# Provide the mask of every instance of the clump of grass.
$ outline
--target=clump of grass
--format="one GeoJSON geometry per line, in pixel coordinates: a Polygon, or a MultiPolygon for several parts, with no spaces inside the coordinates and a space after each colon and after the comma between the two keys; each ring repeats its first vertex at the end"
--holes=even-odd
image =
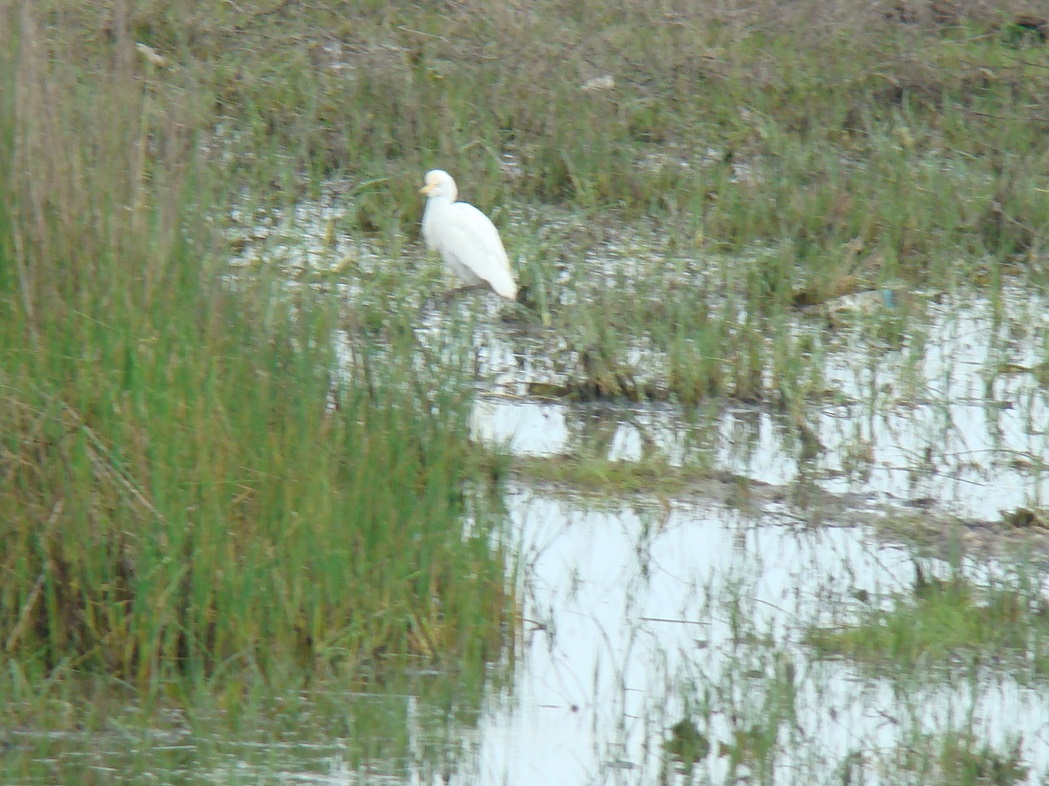
{"type": "Polygon", "coordinates": [[[718,765],[737,779],[766,780],[775,772],[792,745],[800,743],[797,697],[803,681],[789,655],[772,647],[757,653],[742,646],[737,653],[740,663],[737,671],[721,674],[718,682],[691,684],[685,692],[686,716],[669,726],[662,744],[664,755],[663,772],[668,775],[671,767],[685,773],[710,771],[710,757],[716,757],[718,765]]]}
{"type": "Polygon", "coordinates": [[[474,660],[497,657],[514,600],[505,590],[505,562],[489,537],[501,514],[465,485],[476,464],[468,442],[469,385],[456,366],[419,356],[405,329],[398,344],[357,336],[360,363],[343,378],[333,344],[340,304],[261,276],[229,284],[214,216],[231,181],[211,170],[200,147],[207,117],[194,96],[159,101],[141,77],[126,19],[118,19],[104,57],[90,58],[41,34],[39,17],[26,5],[20,20],[4,11],[5,52],[0,60],[5,104],[0,123],[0,370],[0,506],[5,512],[0,529],[0,648],[30,673],[96,670],[145,686],[175,676],[256,673],[308,675],[362,664],[385,652],[474,660]]]}
{"type": "Polygon", "coordinates": [[[826,656],[842,656],[875,666],[907,667],[918,662],[940,661],[946,664],[962,657],[966,662],[995,661],[1004,653],[1026,661],[1038,672],[1044,672],[1046,644],[1049,639],[1049,609],[1034,587],[1022,580],[980,590],[958,570],[947,580],[927,578],[918,565],[912,597],[895,598],[888,608],[864,611],[854,623],[835,627],[814,627],[808,632],[807,642],[826,656]]]}
{"type": "Polygon", "coordinates": [[[986,742],[981,742],[972,732],[951,730],[940,735],[922,734],[906,748],[900,751],[899,765],[905,772],[911,772],[922,778],[922,783],[958,786],[975,786],[979,784],[992,784],[996,786],[1009,786],[1027,781],[1030,769],[1024,762],[1021,746],[1018,741],[1012,749],[1003,750],[986,742]]]}
{"type": "Polygon", "coordinates": [[[654,454],[636,461],[610,460],[604,457],[564,456],[541,458],[520,457],[514,460],[514,470],[526,477],[542,482],[567,485],[576,493],[614,496],[639,493],[661,496],[670,496],[685,492],[702,478],[700,471],[693,467],[675,466],[654,454]]]}
{"type": "Polygon", "coordinates": [[[626,216],[656,215],[703,234],[721,250],[739,251],[759,242],[793,242],[801,269],[816,272],[847,243],[892,253],[908,270],[948,275],[960,252],[997,258],[1025,256],[1043,246],[1049,199],[1037,186],[1046,93],[1046,48],[1010,42],[1023,6],[954,3],[947,17],[933,19],[926,8],[903,14],[849,0],[787,8],[778,3],[756,3],[727,15],[717,6],[696,6],[669,13],[639,1],[597,6],[578,0],[545,0],[522,9],[498,3],[437,9],[406,4],[323,7],[291,3],[263,11],[183,0],[178,4],[143,2],[131,9],[67,8],[54,18],[90,48],[104,45],[103,33],[127,25],[134,40],[154,46],[172,61],[156,80],[165,92],[186,79],[215,96],[214,110],[240,131],[232,167],[250,181],[266,173],[271,156],[283,157],[306,184],[331,173],[349,172],[356,179],[388,178],[369,201],[362,229],[393,223],[410,232],[417,222],[416,181],[433,163],[470,176],[472,200],[486,210],[506,199],[572,204],[578,208],[621,208],[626,216]],[[615,83],[607,90],[586,90],[589,79],[609,75],[615,83]]]}
{"type": "Polygon", "coordinates": [[[979,280],[994,288],[1008,269],[1041,275],[1049,220],[1049,196],[1041,185],[1049,54],[1021,3],[884,6],[845,0],[829,3],[756,3],[731,11],[703,4],[667,11],[637,0],[607,6],[575,0],[541,0],[525,9],[491,2],[451,8],[369,3],[352,8],[288,3],[269,9],[146,1],[131,8],[71,7],[55,0],[47,32],[98,52],[117,31],[166,55],[168,66],[142,72],[161,101],[185,93],[207,97],[198,110],[218,119],[210,150],[236,185],[266,185],[267,200],[290,201],[328,176],[350,179],[347,227],[397,252],[418,234],[420,173],[437,164],[459,175],[472,200],[506,229],[511,205],[560,205],[580,215],[592,234],[651,218],[664,259],[644,260],[651,283],[617,290],[618,281],[588,285],[585,249],[562,249],[559,260],[531,228],[513,238],[527,256],[518,266],[540,320],[571,341],[586,362],[572,396],[674,399],[686,404],[721,396],[780,404],[794,414],[817,384],[818,351],[806,358],[788,340],[768,341],[797,307],[896,280],[938,289],[979,280]],[[666,354],[666,378],[654,385],[631,358],[641,341],[666,354]],[[734,260],[722,275],[699,283],[680,263],[683,258],[734,260]],[[568,267],[572,297],[560,304],[552,264],[568,267]],[[584,88],[605,75],[613,77],[602,90],[584,88]]]}

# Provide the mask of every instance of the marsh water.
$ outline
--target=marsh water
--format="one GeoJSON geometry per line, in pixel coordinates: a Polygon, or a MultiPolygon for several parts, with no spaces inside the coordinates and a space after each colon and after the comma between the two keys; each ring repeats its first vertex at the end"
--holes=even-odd
{"type": "Polygon", "coordinates": [[[565,784],[748,783],[802,784],[951,782],[938,740],[952,736],[1002,770],[1015,763],[1015,782],[1039,782],[1049,774],[1049,695],[1043,677],[1021,657],[1001,665],[959,657],[909,670],[818,654],[805,640],[814,625],[846,625],[863,612],[912,594],[919,562],[931,576],[960,571],[983,587],[1022,570],[1044,595],[1044,540],[1038,532],[1013,533],[1002,524],[1003,514],[1042,505],[1049,490],[1049,401],[1039,376],[1049,324],[1044,300],[1019,288],[1003,290],[1001,303],[976,295],[925,295],[924,319],[895,344],[872,340],[867,321],[828,328],[824,318],[799,311],[796,330],[834,331],[823,362],[826,387],[836,392],[808,415],[819,450],[804,451],[781,411],[727,401],[690,408],[671,403],[575,402],[528,394],[534,382],[560,383],[549,362],[554,339],[504,320],[493,296],[477,293],[423,313],[417,333],[424,343],[458,315],[469,315],[477,348],[478,390],[472,426],[475,437],[516,457],[624,462],[652,461],[695,474],[695,482],[623,492],[614,483],[579,486],[512,470],[504,492],[509,524],[504,536],[515,559],[523,621],[515,655],[496,668],[505,673],[475,701],[407,689],[391,695],[306,696],[278,732],[216,738],[175,718],[170,729],[42,740],[30,734],[7,743],[39,747],[42,759],[82,758],[101,781],[185,782],[350,784],[357,783],[565,784]],[[386,705],[397,705],[399,743],[388,743],[389,727],[365,720],[386,705]]]}
{"type": "MultiPolygon", "coordinates": [[[[951,758],[980,755],[1004,782],[1038,782],[1049,773],[1049,691],[1023,658],[997,668],[960,658],[906,670],[817,655],[804,641],[812,626],[848,624],[864,611],[912,595],[919,563],[932,575],[959,573],[986,587],[1021,569],[1044,594],[1045,539],[1038,532],[1013,533],[1001,521],[1016,509],[1039,508],[1049,491],[1049,400],[1043,380],[1049,318],[1044,297],[1016,284],[992,300],[980,294],[909,293],[923,305],[896,341],[880,339],[878,327],[893,317],[889,299],[844,299],[815,313],[800,309],[791,330],[829,335],[821,360],[827,397],[806,415],[817,450],[805,450],[782,411],[727,401],[690,409],[673,403],[574,402],[533,394],[569,382],[579,354],[547,330],[521,327],[492,294],[470,294],[440,307],[422,307],[417,335],[425,345],[454,323],[472,326],[478,391],[472,426],[475,437],[512,455],[552,461],[554,479],[513,472],[506,491],[511,550],[516,556],[525,623],[508,685],[492,690],[457,736],[454,768],[414,755],[393,769],[408,782],[540,784],[952,782],[951,758]],[[580,488],[557,478],[556,461],[580,459],[617,462],[657,461],[695,475],[696,482],[622,492],[613,481],[580,488]]],[[[356,783],[375,776],[347,764],[338,752],[345,741],[329,740],[334,756],[278,777],[299,782],[356,783]]],[[[585,263],[610,281],[644,275],[643,242],[608,247],[585,263]]],[[[448,712],[421,707],[416,716],[447,732],[448,712]]],[[[290,256],[305,270],[332,256],[316,250],[290,256]]],[[[639,348],[631,362],[657,376],[659,359],[639,348]]],[[[363,270],[382,261],[359,246],[351,252],[363,270]]],[[[425,722],[413,730],[422,751],[429,733],[425,722]]]]}
{"type": "MultiPolygon", "coordinates": [[[[815,432],[824,449],[817,458],[799,458],[775,412],[729,406],[713,416],[686,416],[672,405],[620,406],[539,402],[494,395],[477,403],[475,432],[517,454],[553,457],[600,446],[606,459],[630,462],[656,450],[678,465],[693,460],[716,470],[713,479],[672,500],[657,493],[617,496],[612,488],[587,501],[568,486],[515,484],[509,497],[526,577],[529,626],[511,710],[494,713],[482,734],[478,758],[484,782],[666,783],[668,741],[683,718],[697,717],[711,751],[672,775],[684,782],[833,783],[863,774],[863,782],[928,782],[919,765],[907,772],[903,752],[921,737],[954,730],[1025,763],[1033,783],[1049,772],[1049,694],[1019,668],[973,669],[960,662],[926,673],[865,670],[840,659],[817,659],[802,643],[805,627],[847,620],[865,606],[912,591],[916,553],[948,555],[952,536],[974,549],[961,568],[978,582],[994,583],[996,574],[1010,569],[1007,531],[986,528],[1014,509],[1038,505],[1047,490],[1043,467],[1048,456],[1046,395],[1032,376],[1045,314],[1042,301],[1012,290],[1008,309],[1019,321],[997,320],[988,301],[942,302],[931,309],[920,358],[902,349],[875,353],[843,333],[840,351],[828,363],[828,379],[844,395],[819,411],[815,432]],[[775,749],[762,768],[748,762],[739,740],[762,729],[775,749]],[[916,511],[926,519],[905,536],[885,524],[916,511]],[[781,701],[791,703],[790,721],[769,721],[781,701]]],[[[1025,566],[1045,584],[1039,558],[1025,566]]],[[[948,571],[945,562],[932,559],[932,570],[948,571]]]]}
{"type": "MultiPolygon", "coordinates": [[[[649,445],[676,463],[693,459],[758,482],[781,485],[810,480],[828,493],[847,494],[873,502],[932,509],[982,521],[997,521],[1004,512],[1043,503],[1049,490],[1049,474],[1043,469],[1049,453],[1049,401],[1036,376],[1049,319],[1044,299],[1013,290],[1005,292],[1011,318],[1003,321],[988,300],[945,301],[933,306],[920,347],[891,350],[868,344],[862,331],[846,332],[825,367],[827,383],[838,395],[839,401],[814,408],[815,434],[824,449],[817,459],[799,459],[775,413],[759,407],[727,406],[710,415],[662,405],[642,407],[564,404],[497,396],[480,399],[474,425],[481,438],[506,446],[515,455],[560,456],[596,439],[607,442],[606,459],[639,460],[649,445]]],[[[504,377],[504,387],[513,388],[514,369],[504,377]]]]}

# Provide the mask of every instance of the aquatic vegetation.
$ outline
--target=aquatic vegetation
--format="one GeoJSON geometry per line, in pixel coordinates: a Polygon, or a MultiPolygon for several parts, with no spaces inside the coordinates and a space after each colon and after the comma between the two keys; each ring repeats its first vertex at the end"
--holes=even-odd
{"type": "Polygon", "coordinates": [[[150,692],[172,678],[285,674],[297,683],[373,663],[381,654],[411,654],[476,664],[497,658],[511,635],[514,602],[504,554],[491,538],[503,517],[478,480],[468,432],[471,390],[457,339],[423,357],[407,330],[385,322],[381,336],[353,330],[355,369],[342,375],[336,341],[341,305],[336,298],[289,287],[267,272],[230,279],[222,235],[212,216],[228,183],[212,178],[190,103],[158,106],[131,61],[97,62],[99,80],[85,79],[86,62],[54,62],[32,13],[27,13],[0,66],[6,84],[17,84],[0,131],[0,255],[11,263],[0,265],[0,422],[4,423],[0,470],[0,538],[5,545],[0,574],[0,641],[8,658],[31,676],[106,673],[150,692]],[[16,98],[29,94],[50,96],[46,103],[16,98]]]}
{"type": "Polygon", "coordinates": [[[1,9],[0,102],[0,509],[4,510],[0,616],[5,781],[78,781],[112,769],[227,780],[380,779],[502,783],[514,764],[476,775],[471,761],[533,737],[572,748],[559,760],[548,743],[525,764],[587,769],[575,780],[692,781],[1008,783],[1044,767],[1044,739],[1009,736],[1023,724],[993,689],[1008,684],[1044,719],[1045,608],[1035,569],[988,578],[990,547],[953,574],[934,562],[910,584],[915,532],[932,549],[959,525],[939,508],[968,501],[1000,519],[990,487],[1008,477],[1011,528],[985,527],[984,540],[1039,539],[1044,481],[1045,262],[1049,201],[1043,182],[1049,70],[1042,21],[1005,6],[839,3],[661,6],[638,2],[245,4],[147,0],[111,5],[49,0],[1,9]],[[418,173],[435,162],[470,175],[470,195],[502,235],[532,319],[492,313],[484,297],[428,309],[442,273],[420,243],[418,173]],[[511,440],[478,438],[476,393],[494,390],[535,415],[536,458],[513,457],[511,440]],[[506,709],[519,698],[485,692],[492,678],[547,657],[547,672],[520,672],[521,713],[506,709]],[[979,713],[1007,716],[999,735],[979,713]]]}
{"type": "Polygon", "coordinates": [[[519,458],[514,461],[514,471],[521,477],[545,483],[562,484],[574,494],[592,494],[615,498],[625,494],[668,495],[680,494],[699,487],[703,479],[703,473],[696,467],[675,466],[658,456],[635,460],[612,460],[602,457],[574,457],[519,458]]]}
{"type": "Polygon", "coordinates": [[[971,667],[984,663],[1002,667],[1012,664],[1035,675],[1044,675],[1049,664],[1045,658],[1049,644],[1049,606],[1040,593],[1039,586],[1022,575],[984,588],[977,586],[957,567],[947,579],[928,577],[919,563],[915,563],[915,577],[911,597],[895,597],[886,605],[872,605],[852,622],[833,627],[816,627],[808,632],[807,642],[824,655],[845,657],[869,664],[875,668],[904,668],[919,663],[939,662],[943,664],[964,663],[971,667]]]}
{"type": "MultiPolygon", "coordinates": [[[[230,190],[272,184],[252,199],[283,209],[330,179],[345,179],[345,213],[329,231],[371,237],[393,271],[419,264],[418,172],[439,160],[454,172],[470,172],[471,198],[502,232],[529,305],[577,354],[572,396],[695,402],[725,396],[784,407],[804,430],[804,410],[821,391],[816,378],[825,340],[811,338],[811,359],[782,334],[794,308],[823,305],[846,293],[920,289],[930,293],[973,282],[994,286],[1019,273],[1042,281],[1049,196],[1040,182],[1047,48],[1015,34],[1025,9],[957,4],[946,14],[881,12],[843,0],[813,28],[801,11],[760,3],[737,15],[704,5],[663,15],[641,2],[611,6],[549,0],[523,11],[492,3],[445,13],[400,3],[342,11],[294,4],[271,14],[182,0],[179,13],[143,1],[123,21],[127,36],[166,60],[140,57],[139,69],[159,101],[196,96],[192,114],[230,190]],[[634,271],[591,274],[603,247],[633,257],[634,271]],[[665,358],[656,378],[633,357],[638,348],[665,358]],[[640,255],[629,240],[636,228],[649,233],[640,255]]],[[[110,28],[105,10],[51,3],[64,11],[47,31],[58,41],[103,54],[107,45],[88,31],[110,28]]],[[[907,307],[873,315],[876,331],[895,347],[906,347],[921,317],[907,307]]],[[[844,311],[829,306],[825,341],[832,341],[844,311]]]]}

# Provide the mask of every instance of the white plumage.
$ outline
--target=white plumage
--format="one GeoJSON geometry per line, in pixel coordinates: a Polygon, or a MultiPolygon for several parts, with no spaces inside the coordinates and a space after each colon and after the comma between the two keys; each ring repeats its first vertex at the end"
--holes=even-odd
{"type": "Polygon", "coordinates": [[[518,288],[511,271],[509,261],[497,229],[489,219],[474,206],[464,202],[457,202],[457,188],[454,180],[448,173],[441,170],[432,170],[425,175],[425,186],[419,191],[428,197],[422,221],[423,236],[429,248],[436,250],[448,266],[469,286],[487,285],[499,295],[510,300],[516,300],[518,288]]]}

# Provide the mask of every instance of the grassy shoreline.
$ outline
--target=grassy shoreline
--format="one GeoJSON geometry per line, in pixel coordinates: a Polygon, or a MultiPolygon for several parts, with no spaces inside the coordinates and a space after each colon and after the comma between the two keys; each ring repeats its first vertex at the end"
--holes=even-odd
{"type": "MultiPolygon", "coordinates": [[[[140,748],[121,763],[136,771],[153,767],[160,734],[199,734],[198,747],[215,754],[214,727],[225,725],[267,742],[282,741],[298,718],[337,719],[340,737],[375,726],[361,760],[409,757],[414,694],[449,726],[475,724],[487,682],[512,663],[521,625],[514,557],[500,541],[505,515],[498,485],[509,464],[470,441],[475,325],[456,322],[425,348],[413,333],[428,279],[417,249],[421,172],[438,165],[455,173],[467,198],[495,217],[549,331],[582,374],[581,396],[651,398],[639,357],[666,361],[657,395],[687,407],[731,397],[782,408],[805,450],[808,409],[828,396],[823,365],[832,339],[818,317],[797,331],[798,312],[846,293],[895,287],[937,291],[974,285],[994,294],[1005,277],[1045,288],[1049,211],[1044,140],[1049,127],[1049,47],[1022,5],[826,2],[733,4],[541,2],[257,4],[140,1],[96,5],[53,0],[0,6],[0,411],[0,645],[5,657],[0,704],[13,710],[0,738],[11,777],[84,777],[91,760],[48,764],[65,743],[36,730],[85,733],[87,745],[140,724],[140,748]],[[294,217],[288,207],[340,180],[346,209],[325,231],[366,241],[377,250],[375,269],[341,265],[356,288],[292,286],[272,264],[230,273],[233,214],[294,217]],[[614,264],[596,271],[585,262],[602,245],[621,247],[614,264]],[[357,716],[363,695],[386,693],[391,703],[357,716]],[[330,707],[306,706],[331,687],[330,707]]],[[[626,468],[583,457],[573,466],[535,460],[508,471],[676,493],[689,479],[652,461],[626,468]]],[[[890,341],[918,343],[919,308],[870,317],[875,355],[890,341]]],[[[861,627],[823,640],[841,651],[868,633],[861,627]]],[[[747,484],[721,483],[744,506],[747,484]]],[[[168,751],[172,772],[190,767],[168,751]]]]}
{"type": "Polygon", "coordinates": [[[150,693],[172,678],[293,674],[295,682],[358,669],[386,651],[480,664],[498,658],[514,614],[505,558],[491,536],[502,520],[497,509],[465,486],[475,464],[468,441],[469,383],[458,370],[436,361],[420,373],[416,346],[359,337],[366,378],[333,379],[340,303],[293,291],[264,276],[228,285],[220,214],[232,183],[206,159],[195,99],[167,105],[141,77],[126,29],[103,58],[85,63],[58,60],[45,18],[26,7],[3,67],[8,112],[0,133],[0,179],[4,190],[0,237],[0,298],[5,316],[0,332],[0,414],[4,435],[0,491],[5,549],[0,587],[0,643],[8,657],[33,674],[107,673],[150,693]]]}
{"type": "Polygon", "coordinates": [[[1043,286],[1049,207],[1042,136],[1049,125],[1049,57],[1038,27],[1024,26],[1021,6],[988,14],[962,3],[942,19],[921,3],[899,10],[847,2],[729,9],[574,2],[456,5],[279,3],[248,9],[187,1],[91,7],[59,2],[3,9],[6,124],[0,130],[0,237],[4,367],[0,405],[7,435],[2,496],[13,552],[1,593],[6,649],[48,667],[99,668],[148,685],[157,675],[240,666],[258,670],[260,654],[289,662],[359,662],[380,651],[495,653],[514,604],[490,536],[500,519],[498,506],[465,482],[483,462],[468,441],[468,336],[451,337],[446,351],[420,357],[394,271],[378,281],[377,296],[349,304],[288,289],[264,274],[226,286],[226,214],[247,188],[260,206],[289,205],[330,176],[348,177],[350,211],[336,231],[371,237],[397,263],[418,230],[420,173],[436,163],[458,174],[470,199],[507,225],[507,204],[556,204],[581,216],[564,244],[535,224],[510,228],[523,274],[555,332],[568,337],[596,395],[623,395],[638,335],[668,358],[667,396],[685,404],[720,395],[776,403],[804,427],[806,403],[822,394],[819,341],[787,329],[797,306],[895,282],[945,289],[973,279],[991,287],[1017,269],[1043,286]],[[657,257],[626,286],[599,286],[570,257],[609,227],[651,220],[661,231],[657,257]],[[331,333],[350,322],[357,375],[333,388],[331,333]],[[716,258],[707,272],[694,261],[716,258]]]}

